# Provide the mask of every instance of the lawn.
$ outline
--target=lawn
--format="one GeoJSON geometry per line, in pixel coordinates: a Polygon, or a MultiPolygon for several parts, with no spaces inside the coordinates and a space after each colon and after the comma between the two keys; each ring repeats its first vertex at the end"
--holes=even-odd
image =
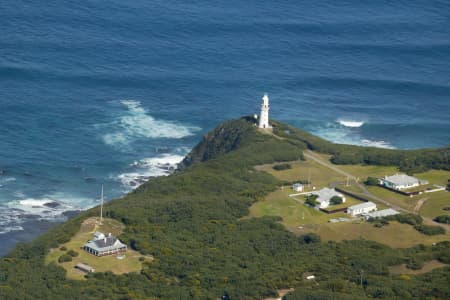
{"type": "Polygon", "coordinates": [[[444,207],[450,207],[450,192],[444,191],[432,193],[424,194],[429,197],[427,201],[425,201],[420,210],[421,215],[433,218],[440,215],[450,215],[450,211],[443,210],[444,207]]]}
{"type": "Polygon", "coordinates": [[[420,179],[424,179],[428,181],[432,184],[436,184],[442,186],[446,186],[447,184],[448,179],[450,179],[450,171],[440,170],[429,170],[431,171],[426,171],[428,172],[414,174],[415,177],[420,179]]]}
{"type": "Polygon", "coordinates": [[[262,201],[257,202],[250,207],[250,217],[274,216],[278,216],[282,217],[283,221],[282,223],[287,227],[294,227],[306,224],[318,224],[327,222],[330,217],[326,214],[309,207],[303,204],[302,197],[297,198],[300,200],[293,199],[288,196],[291,191],[283,190],[285,191],[279,190],[270,194],[262,201]]]}
{"type": "Polygon", "coordinates": [[[441,241],[450,240],[450,233],[448,232],[444,235],[429,236],[421,234],[411,226],[406,224],[401,224],[397,222],[390,222],[390,224],[381,228],[376,228],[372,223],[364,223],[358,224],[341,222],[341,223],[330,224],[330,223],[320,225],[317,229],[312,231],[320,235],[322,239],[326,241],[330,240],[339,241],[345,240],[364,239],[370,240],[385,244],[395,248],[404,248],[411,247],[418,244],[430,244],[441,241]]]}
{"type": "Polygon", "coordinates": [[[336,182],[345,182],[346,178],[324,166],[323,166],[312,160],[308,160],[303,161],[299,161],[289,162],[291,169],[277,171],[273,169],[274,164],[270,164],[258,166],[254,167],[260,171],[264,171],[269,173],[281,180],[289,181],[291,182],[299,180],[306,181],[309,177],[311,180],[311,185],[317,188],[321,188],[329,185],[336,182]]]}
{"type": "Polygon", "coordinates": [[[364,239],[376,241],[393,247],[402,248],[410,247],[419,244],[430,244],[445,240],[450,240],[450,231],[444,235],[428,236],[422,234],[415,230],[412,226],[395,222],[390,222],[390,224],[381,228],[376,228],[373,224],[355,219],[350,222],[328,223],[329,218],[350,217],[344,213],[327,214],[303,205],[304,197],[300,196],[293,198],[289,197],[290,190],[278,190],[268,195],[264,200],[254,203],[250,208],[250,217],[275,216],[280,216],[284,225],[291,231],[297,234],[304,234],[308,232],[313,232],[319,234],[324,241],[332,240],[337,241],[357,239],[364,239]]]}
{"type": "MultiPolygon", "coordinates": [[[[59,246],[59,248],[51,249],[45,260],[46,264],[53,262],[62,266],[67,270],[67,277],[70,279],[83,280],[85,273],[73,267],[78,263],[84,263],[94,268],[98,272],[103,272],[110,271],[116,274],[122,274],[132,272],[139,272],[142,267],[142,262],[138,259],[143,256],[137,252],[130,249],[125,253],[125,258],[119,260],[115,255],[99,257],[89,254],[80,248],[87,240],[92,239],[94,231],[100,231],[106,233],[111,233],[116,237],[124,230],[124,225],[117,221],[112,219],[104,219],[102,225],[98,225],[95,218],[89,218],[83,222],[79,232],[68,242],[59,246]],[[70,262],[58,263],[58,258],[67,252],[61,250],[62,245],[69,250],[74,250],[80,254],[70,262]]],[[[153,257],[144,257],[145,261],[151,261],[153,257]]]]}
{"type": "Polygon", "coordinates": [[[397,167],[389,166],[382,166],[362,165],[337,165],[340,169],[358,178],[360,182],[365,181],[369,176],[378,178],[383,177],[386,175],[391,175],[399,172],[397,167]]]}
{"type": "Polygon", "coordinates": [[[393,204],[411,211],[413,211],[419,199],[427,197],[427,195],[419,195],[411,197],[400,194],[378,186],[370,186],[366,188],[373,194],[393,204]]]}

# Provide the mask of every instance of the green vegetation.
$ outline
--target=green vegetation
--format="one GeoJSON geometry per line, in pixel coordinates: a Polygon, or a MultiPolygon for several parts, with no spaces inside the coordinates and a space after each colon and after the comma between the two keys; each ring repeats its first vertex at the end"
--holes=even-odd
{"type": "Polygon", "coordinates": [[[67,255],[70,255],[72,257],[76,257],[80,254],[79,253],[73,250],[69,250],[67,253],[67,255]]]}
{"type": "Polygon", "coordinates": [[[414,228],[418,231],[426,235],[436,235],[445,234],[445,229],[440,226],[425,225],[421,224],[423,225],[415,225],[414,228]]]}
{"type": "Polygon", "coordinates": [[[284,163],[286,164],[277,164],[273,166],[273,169],[277,171],[285,170],[290,169],[292,168],[290,164],[284,163]]]}
{"type": "Polygon", "coordinates": [[[305,204],[309,205],[309,206],[313,207],[319,204],[316,200],[318,197],[318,196],[314,194],[311,194],[306,197],[305,204]]]}
{"type": "Polygon", "coordinates": [[[450,147],[435,149],[405,150],[383,149],[372,147],[364,147],[351,145],[335,144],[286,124],[275,122],[274,133],[279,136],[299,141],[305,144],[308,149],[332,155],[331,161],[337,164],[360,164],[390,166],[397,166],[402,171],[410,173],[416,173],[425,171],[431,169],[437,169],[450,170],[450,147]]]}
{"type": "Polygon", "coordinates": [[[441,215],[436,217],[435,216],[434,221],[435,221],[439,223],[448,224],[450,223],[450,216],[448,215],[441,215]]]}
{"type": "Polygon", "coordinates": [[[337,196],[333,196],[330,200],[330,204],[332,205],[336,205],[341,204],[343,203],[343,199],[341,197],[337,196]]]}
{"type": "MultiPolygon", "coordinates": [[[[142,262],[138,259],[143,256],[136,251],[130,250],[127,251],[124,258],[119,260],[113,255],[101,257],[97,257],[82,250],[78,252],[72,249],[79,249],[88,240],[92,238],[95,231],[110,232],[115,236],[120,235],[123,231],[124,225],[115,220],[104,218],[101,226],[97,223],[97,218],[88,218],[81,224],[80,229],[73,237],[60,248],[51,249],[44,259],[47,265],[58,262],[63,264],[60,265],[67,271],[66,275],[68,279],[83,280],[85,274],[74,267],[78,263],[83,263],[89,265],[100,272],[110,272],[116,274],[124,274],[132,272],[139,272],[142,268],[142,262]],[[61,256],[70,257],[70,260],[61,261],[57,258],[61,256]],[[61,251],[61,248],[70,249],[66,252],[61,251]]],[[[149,256],[145,261],[149,262],[152,260],[149,256]]]]}
{"type": "Polygon", "coordinates": [[[389,267],[389,272],[390,274],[399,275],[405,274],[414,275],[427,273],[435,269],[440,268],[446,267],[447,265],[437,260],[432,260],[430,261],[424,261],[422,262],[422,266],[420,269],[416,269],[414,270],[408,267],[407,264],[403,264],[395,266],[389,267]]]}
{"type": "Polygon", "coordinates": [[[65,254],[61,255],[58,259],[58,262],[61,263],[68,262],[72,261],[72,256],[67,254],[65,254]]]}
{"type": "Polygon", "coordinates": [[[419,215],[411,214],[398,214],[392,216],[384,217],[384,219],[389,220],[395,220],[399,222],[399,223],[413,225],[413,226],[417,225],[421,225],[423,223],[423,219],[419,215]]]}
{"type": "MultiPolygon", "coordinates": [[[[0,299],[217,299],[226,294],[232,299],[258,299],[277,296],[277,289],[293,287],[294,291],[286,299],[363,299],[367,298],[402,299],[428,298],[445,299],[449,294],[450,269],[443,268],[405,280],[399,276],[389,276],[389,267],[406,263],[411,259],[423,261],[448,259],[449,243],[442,242],[432,246],[420,246],[404,249],[397,249],[363,239],[366,232],[379,235],[378,241],[392,239],[411,244],[402,230],[412,230],[412,241],[418,233],[409,226],[394,222],[385,228],[375,228],[370,224],[357,224],[345,223],[318,227],[315,235],[308,232],[298,235],[285,229],[281,217],[271,216],[248,218],[249,208],[255,203],[264,203],[263,198],[278,190],[283,182],[268,173],[255,171],[255,166],[281,163],[301,160],[307,144],[297,138],[277,138],[271,135],[259,133],[249,120],[242,119],[224,123],[205,137],[184,161],[182,169],[171,176],[152,179],[125,197],[107,203],[104,210],[107,217],[127,227],[118,229],[119,238],[135,251],[138,268],[133,272],[113,273],[110,267],[119,261],[113,257],[96,258],[81,251],[71,262],[57,263],[58,257],[68,255],[59,248],[76,249],[94,229],[85,228],[85,222],[100,212],[98,207],[85,212],[63,224],[54,228],[30,244],[19,244],[13,252],[0,260],[0,299]],[[84,261],[98,270],[86,276],[85,280],[75,280],[71,265],[77,260],[84,261]],[[302,273],[315,273],[318,284],[304,280],[302,273]],[[151,262],[140,262],[139,258],[150,253],[155,259],[151,262]],[[325,237],[335,237],[337,231],[342,242],[335,242],[325,237]],[[345,234],[356,240],[345,241],[345,234]],[[393,229],[391,237],[385,231],[393,229]]],[[[287,206],[302,207],[307,213],[313,210],[292,199],[286,199],[287,206]]],[[[294,164],[292,170],[273,171],[280,174],[294,170],[294,164]]],[[[426,238],[437,241],[444,236],[426,238]]]]}
{"type": "Polygon", "coordinates": [[[365,184],[369,186],[377,186],[379,183],[378,179],[374,177],[371,177],[369,176],[364,183],[365,184]]]}

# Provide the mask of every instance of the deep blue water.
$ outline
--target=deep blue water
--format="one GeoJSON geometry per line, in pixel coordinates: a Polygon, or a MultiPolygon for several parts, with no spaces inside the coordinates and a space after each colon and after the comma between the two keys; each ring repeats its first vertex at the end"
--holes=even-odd
{"type": "Polygon", "coordinates": [[[61,211],[92,206],[97,203],[101,183],[105,183],[106,199],[120,196],[138,184],[135,177],[163,174],[166,162],[175,163],[209,130],[223,120],[257,112],[262,94],[268,91],[271,101],[271,117],[287,122],[337,142],[404,148],[436,147],[450,145],[450,2],[446,1],[238,1],[44,1],[2,0],[0,4],[0,176],[0,234],[7,237],[0,251],[19,240],[30,214],[46,220],[60,219],[61,211]],[[361,127],[345,127],[339,121],[364,121],[361,127]],[[53,201],[60,203],[60,207],[50,209],[42,204],[53,201]]]}

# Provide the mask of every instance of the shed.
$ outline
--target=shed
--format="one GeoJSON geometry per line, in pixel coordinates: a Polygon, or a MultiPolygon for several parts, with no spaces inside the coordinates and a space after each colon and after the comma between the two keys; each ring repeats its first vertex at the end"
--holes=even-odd
{"type": "Polygon", "coordinates": [[[304,189],[304,185],[300,183],[295,183],[294,185],[293,183],[292,189],[297,192],[303,192],[304,189]]]}
{"type": "Polygon", "coordinates": [[[76,268],[84,272],[89,273],[95,272],[95,269],[88,265],[81,263],[77,263],[75,267],[76,268]]]}

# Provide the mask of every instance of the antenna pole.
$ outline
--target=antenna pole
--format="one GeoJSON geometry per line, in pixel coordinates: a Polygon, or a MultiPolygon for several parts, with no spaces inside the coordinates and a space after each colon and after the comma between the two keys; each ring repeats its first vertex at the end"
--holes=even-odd
{"type": "Polygon", "coordinates": [[[101,202],[100,217],[100,224],[102,223],[103,219],[103,209],[104,193],[104,188],[102,183],[101,190],[101,202]]]}

